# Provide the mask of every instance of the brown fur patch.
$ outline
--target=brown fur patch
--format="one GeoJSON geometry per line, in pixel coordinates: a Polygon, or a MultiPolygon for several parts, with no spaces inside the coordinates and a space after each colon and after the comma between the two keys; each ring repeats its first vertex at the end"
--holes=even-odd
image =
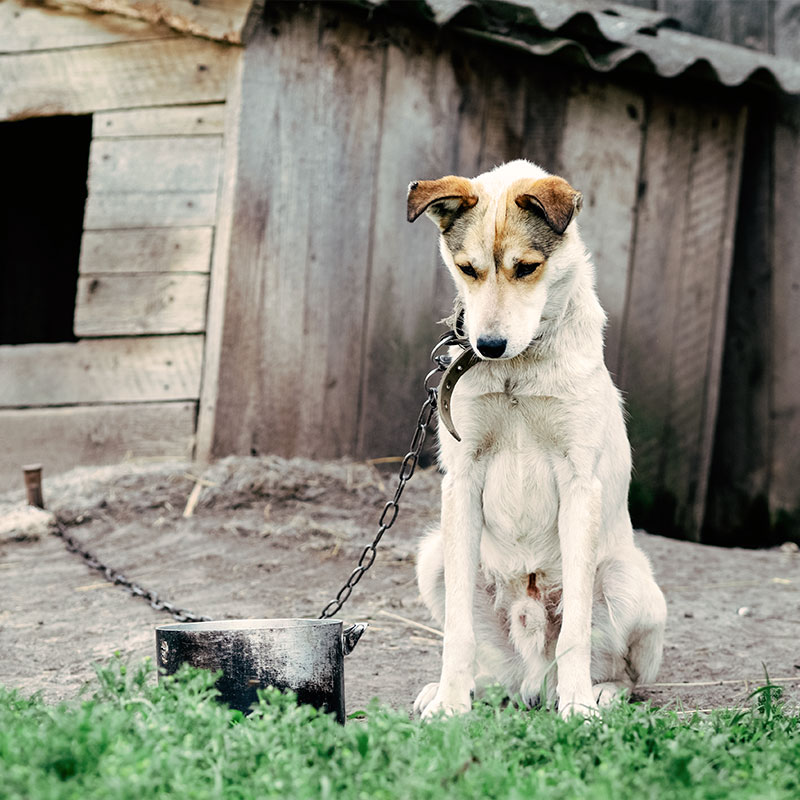
{"type": "Polygon", "coordinates": [[[479,460],[493,450],[497,443],[494,433],[490,429],[476,447],[472,458],[476,461],[479,460]]]}
{"type": "Polygon", "coordinates": [[[524,210],[531,211],[537,209],[542,213],[547,224],[559,235],[563,234],[576,212],[580,210],[582,195],[571,187],[565,179],[557,176],[551,176],[536,180],[524,179],[514,184],[510,189],[516,194],[515,202],[518,207],[524,210]]]}
{"type": "Polygon", "coordinates": [[[459,201],[458,209],[473,208],[477,204],[478,199],[471,181],[465,178],[451,175],[435,180],[424,180],[412,182],[409,187],[407,203],[407,220],[412,223],[434,203],[443,200],[455,200],[459,201]]]}
{"type": "Polygon", "coordinates": [[[556,642],[561,629],[562,619],[562,590],[559,588],[547,591],[543,600],[546,615],[547,625],[546,639],[551,642],[556,642]]]}

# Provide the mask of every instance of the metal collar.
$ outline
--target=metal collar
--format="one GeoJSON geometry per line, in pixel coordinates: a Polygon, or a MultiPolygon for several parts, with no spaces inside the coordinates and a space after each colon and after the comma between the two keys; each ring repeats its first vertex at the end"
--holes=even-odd
{"type": "Polygon", "coordinates": [[[465,351],[452,361],[444,373],[439,386],[438,410],[440,419],[448,431],[457,441],[462,441],[455,428],[451,414],[451,398],[457,382],[471,368],[481,360],[469,346],[465,351]]]}

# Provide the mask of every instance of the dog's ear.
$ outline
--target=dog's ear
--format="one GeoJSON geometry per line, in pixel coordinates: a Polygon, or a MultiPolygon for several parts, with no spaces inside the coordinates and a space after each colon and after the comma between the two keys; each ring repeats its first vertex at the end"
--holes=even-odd
{"type": "Polygon", "coordinates": [[[456,176],[447,176],[437,180],[429,180],[413,181],[408,187],[407,212],[407,220],[412,223],[425,211],[444,231],[461,211],[475,206],[479,200],[469,179],[456,176]]]}
{"type": "Polygon", "coordinates": [[[582,194],[572,188],[565,179],[555,176],[551,176],[542,179],[532,180],[515,188],[518,193],[515,199],[516,205],[521,209],[541,214],[553,231],[560,235],[564,233],[573,218],[580,210],[582,206],[582,194]]]}

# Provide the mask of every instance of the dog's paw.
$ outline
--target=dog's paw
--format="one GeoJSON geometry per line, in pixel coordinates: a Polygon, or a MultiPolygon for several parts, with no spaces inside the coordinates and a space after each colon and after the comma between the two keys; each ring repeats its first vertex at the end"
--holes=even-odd
{"type": "Polygon", "coordinates": [[[421,715],[434,698],[438,690],[439,686],[439,682],[435,682],[426,684],[419,693],[413,705],[413,711],[415,715],[421,715]]]}
{"type": "Polygon", "coordinates": [[[597,703],[592,693],[587,694],[579,693],[571,693],[559,694],[558,711],[562,718],[567,719],[575,715],[587,718],[598,716],[599,712],[597,703]]]}
{"type": "Polygon", "coordinates": [[[471,708],[471,691],[461,692],[444,692],[440,683],[429,683],[420,692],[414,704],[414,713],[420,715],[423,720],[428,720],[438,715],[451,716],[468,712],[471,708]]]}

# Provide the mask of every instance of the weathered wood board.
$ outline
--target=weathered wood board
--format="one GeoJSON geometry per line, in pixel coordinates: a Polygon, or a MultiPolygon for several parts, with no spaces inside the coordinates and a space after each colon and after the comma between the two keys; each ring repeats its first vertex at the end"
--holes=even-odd
{"type": "Polygon", "coordinates": [[[19,407],[196,399],[199,393],[203,340],[203,335],[181,336],[130,337],[109,339],[83,340],[74,343],[38,344],[0,347],[0,407],[19,407]]]}
{"type": "MultiPolygon", "coordinates": [[[[800,194],[800,100],[797,96],[781,98],[775,124],[774,145],[772,221],[773,227],[772,324],[770,438],[771,460],[769,501],[774,514],[781,514],[782,534],[800,540],[800,327],[800,228],[797,217],[800,194]]],[[[778,56],[800,60],[800,17],[797,4],[779,0],[776,7],[775,51],[778,56]]]]}
{"type": "Polygon", "coordinates": [[[150,228],[126,230],[96,231],[85,231],[82,239],[80,263],[80,274],[153,272],[209,272],[214,229],[210,227],[191,228],[150,228]]]}
{"type": "MultiPolygon", "coordinates": [[[[794,244],[786,252],[778,240],[790,242],[796,228],[795,195],[798,120],[794,120],[781,135],[780,111],[796,100],[774,97],[765,92],[750,101],[732,272],[718,415],[702,540],[729,546],[766,546],[800,534],[797,515],[793,532],[781,523],[784,512],[795,510],[800,503],[797,491],[797,429],[792,426],[791,400],[779,413],[774,402],[783,392],[774,386],[774,380],[795,380],[794,397],[799,396],[798,363],[775,341],[787,335],[785,324],[793,330],[800,306],[793,304],[790,273],[798,265],[794,244]],[[775,467],[777,452],[796,463],[788,471],[775,467]],[[789,489],[788,493],[774,491],[779,485],[789,489]]],[[[800,17],[796,0],[756,3],[722,0],[717,2],[658,0],[659,8],[676,17],[687,30],[795,60],[800,58],[800,17]]]]}
{"type": "Polygon", "coordinates": [[[360,371],[374,195],[374,171],[381,115],[382,48],[370,45],[369,31],[342,18],[336,26],[337,11],[315,6],[301,16],[282,6],[256,33],[244,56],[238,190],[233,223],[236,233],[232,240],[225,329],[223,337],[215,445],[217,452],[274,452],[324,457],[354,452],[357,434],[360,371]]]}
{"type": "Polygon", "coordinates": [[[648,124],[641,180],[645,190],[640,200],[629,295],[623,325],[620,376],[630,412],[630,431],[637,479],[655,489],[667,491],[676,503],[675,525],[689,535],[698,537],[705,504],[705,491],[714,428],[732,248],[732,222],[737,202],[744,118],[729,108],[708,104],[700,109],[679,99],[658,96],[653,100],[648,124]]]}
{"type": "Polygon", "coordinates": [[[770,476],[771,381],[772,297],[772,159],[774,122],[767,108],[750,108],[743,165],[736,239],[731,277],[724,357],[720,380],[720,398],[712,464],[710,470],[703,540],[713,544],[742,545],[765,543],[770,524],[768,503],[770,476]]]}
{"type": "Polygon", "coordinates": [[[800,99],[784,98],[775,129],[774,159],[781,169],[774,169],[773,216],[772,330],[771,395],[771,466],[770,505],[772,509],[793,515],[792,534],[800,537],[800,325],[800,230],[796,213],[800,203],[800,142],[797,137],[800,126],[800,99]]]}
{"type": "Polygon", "coordinates": [[[130,109],[95,113],[93,121],[93,139],[124,137],[153,136],[179,136],[222,135],[225,103],[130,109]]]}
{"type": "Polygon", "coordinates": [[[0,120],[63,114],[79,114],[111,109],[224,101],[225,97],[230,50],[229,46],[195,38],[177,37],[166,39],[105,45],[94,47],[0,55],[0,120]]]}
{"type": "Polygon", "coordinates": [[[231,65],[230,80],[225,107],[224,128],[224,149],[217,209],[217,223],[214,231],[212,261],[206,319],[206,335],[197,422],[195,458],[203,462],[210,461],[214,442],[221,364],[222,341],[225,327],[226,300],[229,274],[234,267],[229,259],[234,233],[233,218],[239,183],[238,172],[243,64],[243,50],[235,54],[231,65]]]}
{"type": "Polygon", "coordinates": [[[215,221],[216,202],[217,196],[216,192],[199,193],[189,192],[129,192],[117,194],[90,192],[86,204],[84,216],[84,230],[93,230],[196,226],[201,227],[212,226],[215,221]]]}
{"type": "Polygon", "coordinates": [[[457,98],[451,69],[433,45],[405,50],[396,45],[388,45],[383,118],[391,123],[384,126],[376,174],[379,195],[376,199],[371,264],[361,385],[361,413],[357,454],[372,457],[401,454],[401,449],[407,446],[422,397],[422,380],[429,367],[425,356],[441,332],[435,323],[447,314],[453,288],[442,298],[436,295],[438,282],[445,269],[439,257],[434,230],[427,218],[420,219],[412,228],[406,221],[406,187],[411,180],[437,177],[454,172],[452,142],[458,118],[457,98]]]}
{"type": "Polygon", "coordinates": [[[48,0],[53,5],[60,5],[72,11],[76,6],[99,12],[110,12],[155,24],[163,24],[183,33],[238,44],[245,42],[252,18],[256,16],[264,4],[264,0],[171,0],[48,0]]]}
{"type": "Polygon", "coordinates": [[[222,149],[222,137],[160,136],[159,137],[102,139],[93,141],[90,153],[89,176],[89,191],[93,194],[180,192],[185,193],[213,193],[217,190],[219,167],[222,149]]]}
{"type": "Polygon", "coordinates": [[[495,166],[523,155],[525,140],[527,82],[525,71],[518,69],[520,61],[516,54],[493,67],[488,53],[482,52],[481,91],[485,104],[481,142],[479,173],[491,169],[495,166]]]}
{"type": "Polygon", "coordinates": [[[21,464],[42,463],[45,477],[83,465],[100,465],[116,463],[129,458],[156,457],[190,458],[192,453],[196,407],[196,402],[176,402],[121,405],[108,405],[37,409],[0,410],[0,449],[4,455],[0,462],[0,492],[21,487],[21,464]]]}
{"type": "Polygon", "coordinates": [[[695,116],[691,108],[684,104],[661,100],[654,102],[649,115],[641,180],[645,191],[640,199],[637,232],[634,248],[629,305],[623,323],[620,380],[622,388],[628,392],[629,430],[633,442],[637,477],[653,486],[660,482],[663,470],[662,454],[669,409],[671,350],[680,290],[682,232],[685,220],[685,206],[675,198],[684,196],[691,170],[691,148],[685,132],[693,130],[695,116]]]}
{"type": "Polygon", "coordinates": [[[665,485],[678,487],[678,498],[687,505],[679,517],[679,525],[694,538],[699,538],[703,522],[719,395],[719,386],[732,256],[735,213],[737,206],[745,120],[745,113],[733,114],[709,104],[699,110],[696,128],[691,179],[685,198],[686,214],[682,256],[681,295],[672,353],[671,422],[677,446],[676,452],[667,451],[664,477],[665,485]]]}
{"type": "Polygon", "coordinates": [[[205,327],[205,315],[208,275],[189,273],[159,274],[125,274],[80,276],[78,283],[74,328],[76,336],[95,336],[188,333],[202,332],[205,327]]]}
{"type": "Polygon", "coordinates": [[[3,0],[0,4],[0,54],[60,49],[151,39],[161,39],[175,34],[167,25],[155,25],[139,20],[121,17],[113,14],[99,14],[83,9],[73,9],[73,13],[68,13],[40,4],[34,4],[20,0],[3,0]]]}
{"type": "Polygon", "coordinates": [[[635,211],[639,182],[641,151],[643,140],[644,101],[642,95],[593,76],[585,79],[577,78],[570,86],[560,150],[560,161],[564,174],[583,195],[583,207],[577,222],[595,266],[597,292],[609,319],[605,337],[606,362],[613,375],[618,372],[620,340],[627,293],[631,248],[636,217],[635,211]]]}

